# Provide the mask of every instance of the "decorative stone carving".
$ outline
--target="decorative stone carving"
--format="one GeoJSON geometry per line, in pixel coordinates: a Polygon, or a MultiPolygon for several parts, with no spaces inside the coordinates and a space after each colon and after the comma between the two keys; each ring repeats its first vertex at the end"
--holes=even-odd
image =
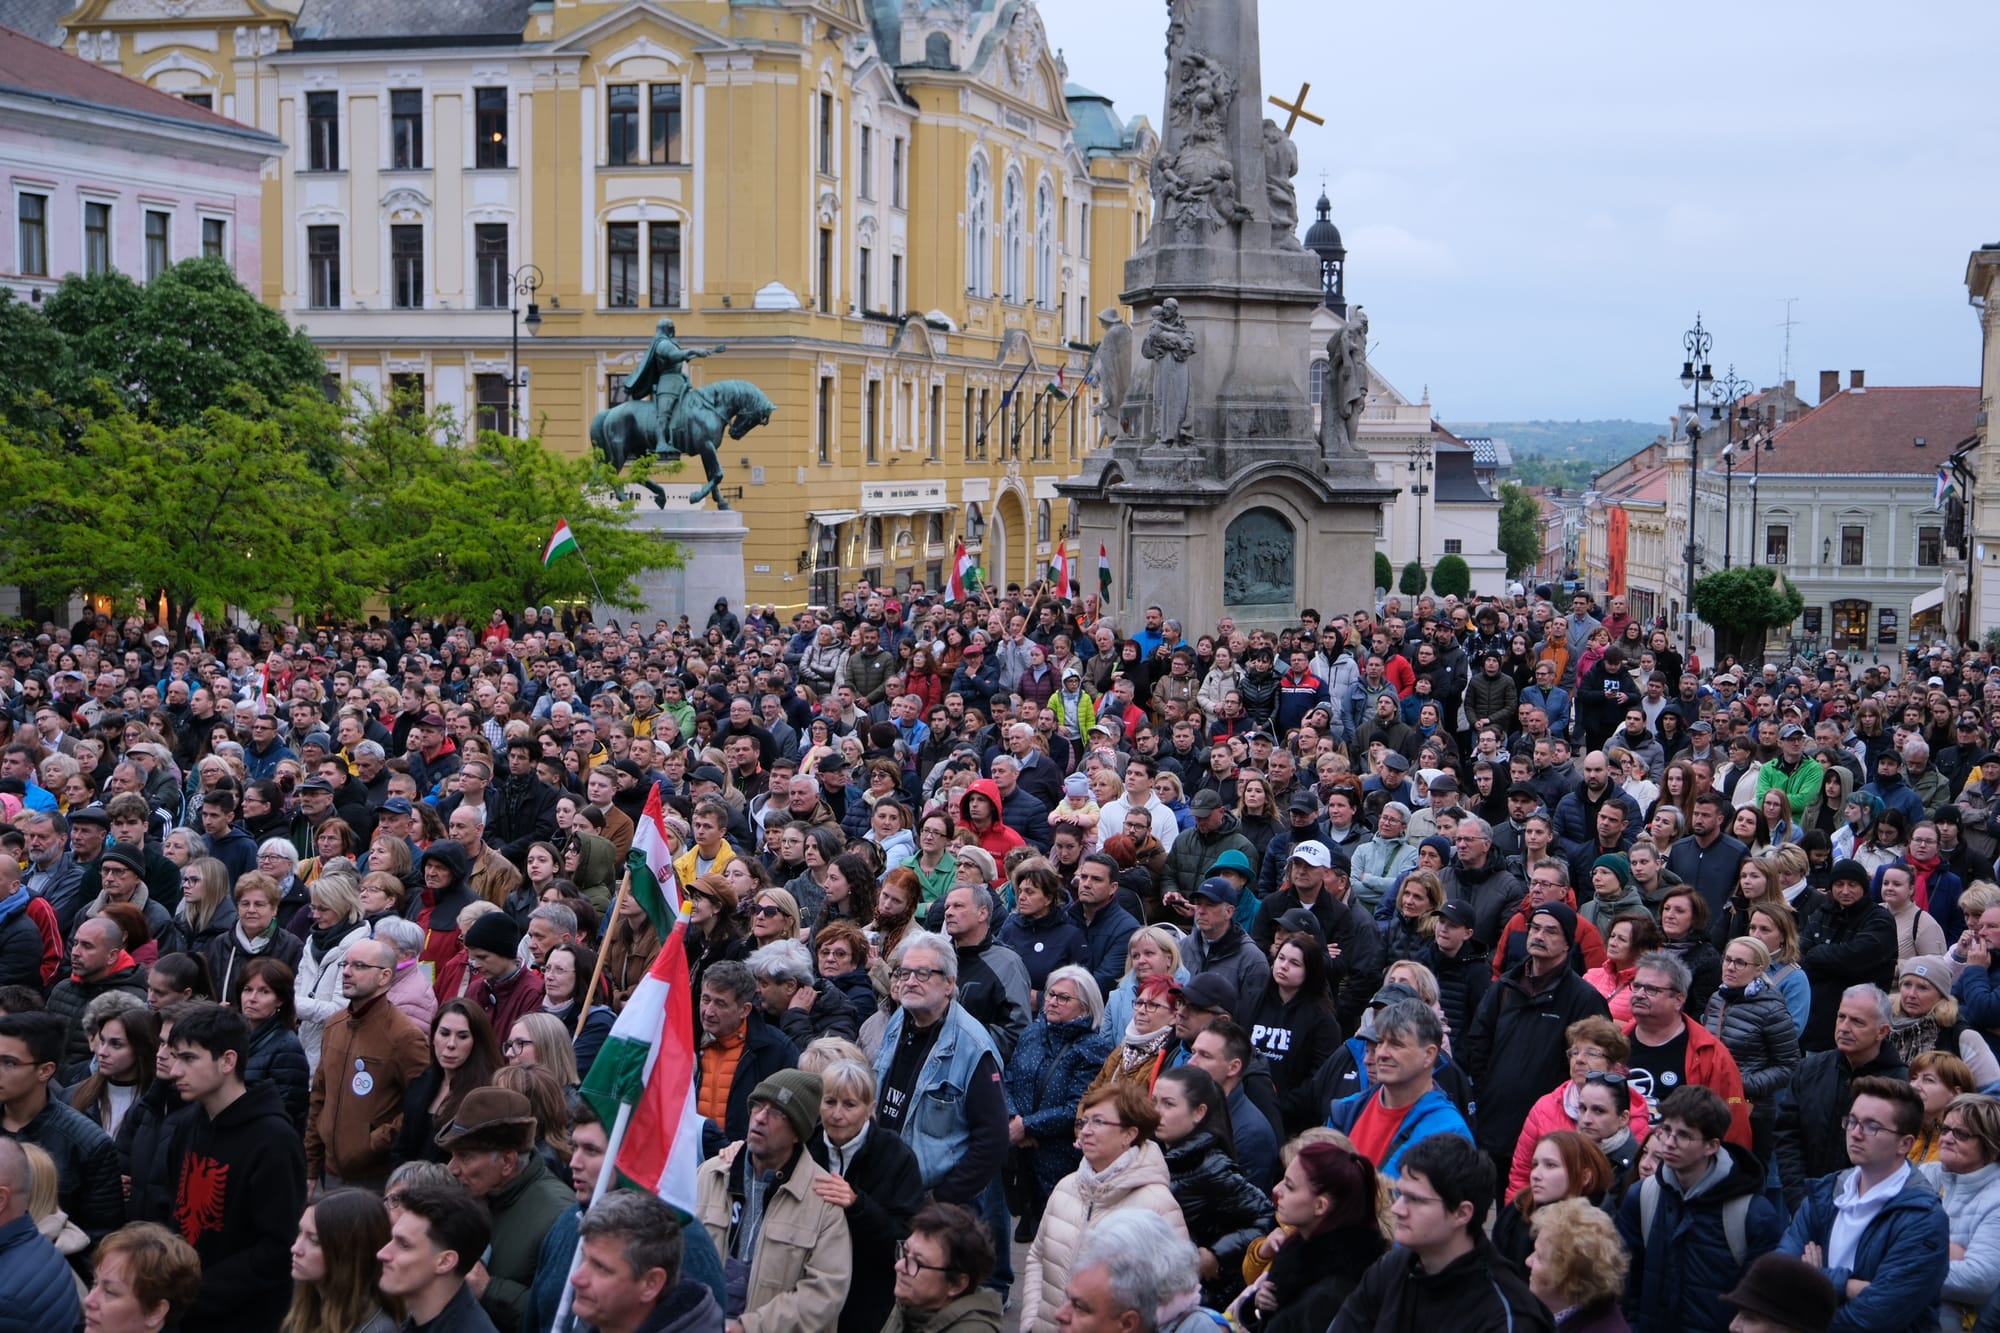
{"type": "Polygon", "coordinates": [[[1296,538],[1290,523],[1273,509],[1259,507],[1245,512],[1230,523],[1225,533],[1223,583],[1225,605],[1231,608],[1291,606],[1295,597],[1295,564],[1296,538]]]}
{"type": "Polygon", "coordinates": [[[1365,409],[1368,389],[1367,344],[1368,319],[1363,308],[1356,305],[1346,325],[1330,339],[1328,345],[1329,361],[1326,375],[1321,427],[1322,452],[1329,457],[1349,452],[1358,447],[1358,427],[1365,409]]]}
{"type": "Polygon", "coordinates": [[[1099,396],[1096,409],[1104,439],[1117,439],[1124,435],[1122,411],[1132,383],[1133,367],[1132,359],[1134,332],[1117,307],[1111,306],[1098,314],[1103,331],[1086,380],[1094,376],[1099,396]]]}
{"type": "Polygon", "coordinates": [[[1032,6],[1021,6],[1014,15],[1004,45],[1008,77],[1016,89],[1024,88],[1033,75],[1044,46],[1044,35],[1038,12],[1032,6]]]}
{"type": "Polygon", "coordinates": [[[1226,67],[1199,52],[1190,52],[1178,60],[1179,82],[1168,106],[1169,123],[1184,130],[1187,139],[1220,142],[1226,134],[1229,108],[1237,90],[1236,78],[1226,67]]]}
{"type": "Polygon", "coordinates": [[[1299,217],[1295,188],[1292,182],[1298,170],[1299,162],[1297,147],[1272,118],[1263,120],[1263,140],[1267,211],[1274,245],[1282,249],[1302,251],[1304,247],[1297,235],[1299,217]]]}
{"type": "Polygon", "coordinates": [[[1191,372],[1187,362],[1198,352],[1198,341],[1181,314],[1178,301],[1170,297],[1155,308],[1151,324],[1140,349],[1141,356],[1153,364],[1152,387],[1156,442],[1165,445],[1178,445],[1187,442],[1191,372]]]}
{"type": "Polygon", "coordinates": [[[1164,571],[1173,570],[1179,568],[1181,551],[1179,543],[1167,540],[1137,542],[1136,553],[1143,564],[1150,569],[1164,571]]]}

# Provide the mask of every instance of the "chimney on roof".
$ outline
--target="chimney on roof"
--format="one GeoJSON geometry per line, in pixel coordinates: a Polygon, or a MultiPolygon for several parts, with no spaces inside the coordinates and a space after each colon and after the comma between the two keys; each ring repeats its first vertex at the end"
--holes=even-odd
{"type": "Polygon", "coordinates": [[[1839,371],[1829,370],[1821,370],[1820,375],[1819,401],[1822,405],[1841,390],[1839,371]]]}
{"type": "Polygon", "coordinates": [[[1865,371],[1858,369],[1850,371],[1850,389],[1859,392],[1865,390],[1865,371]]]}

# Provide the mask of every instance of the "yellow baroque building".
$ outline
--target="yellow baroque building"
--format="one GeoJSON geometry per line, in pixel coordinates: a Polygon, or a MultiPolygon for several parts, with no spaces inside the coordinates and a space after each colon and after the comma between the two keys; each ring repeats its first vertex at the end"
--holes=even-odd
{"type": "Polygon", "coordinates": [[[1098,436],[1085,376],[1101,310],[1117,305],[1125,264],[1151,217],[1145,167],[1158,141],[1144,117],[1121,121],[1107,100],[1071,83],[1032,0],[77,0],[10,0],[9,17],[81,56],[279,135],[287,150],[265,183],[263,297],[315,337],[333,378],[379,398],[401,390],[491,429],[516,421],[562,450],[587,449],[590,417],[614,403],[658,319],[671,317],[684,344],[728,350],[693,367],[694,381],[741,377],[759,384],[779,408],[772,425],[724,449],[727,494],[746,519],[749,598],[788,606],[827,601],[853,579],[937,585],[961,536],[997,579],[1036,579],[1065,530],[1068,506],[1054,492],[1098,436]]]}

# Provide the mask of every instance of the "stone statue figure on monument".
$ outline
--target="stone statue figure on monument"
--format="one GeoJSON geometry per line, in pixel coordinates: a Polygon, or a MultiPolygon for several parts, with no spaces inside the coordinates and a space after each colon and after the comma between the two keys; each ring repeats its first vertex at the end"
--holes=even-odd
{"type": "Polygon", "coordinates": [[[1326,380],[1328,388],[1322,414],[1322,451],[1328,456],[1358,448],[1359,425],[1365,408],[1368,390],[1367,347],[1368,320],[1364,310],[1357,305],[1344,327],[1328,341],[1329,363],[1326,380]]]}
{"type": "Polygon", "coordinates": [[[1226,138],[1228,110],[1237,90],[1235,78],[1225,66],[1200,52],[1188,52],[1178,60],[1179,85],[1169,102],[1169,114],[1174,125],[1183,130],[1188,141],[1218,142],[1226,138]]]}
{"type": "Polygon", "coordinates": [[[1096,411],[1106,440],[1123,436],[1122,411],[1132,385],[1134,332],[1116,306],[1107,308],[1097,316],[1104,330],[1086,379],[1094,378],[1100,398],[1096,411]]]}
{"type": "Polygon", "coordinates": [[[1190,402],[1191,371],[1187,363],[1198,351],[1198,341],[1181,314],[1178,301],[1170,297],[1155,308],[1149,330],[1139,349],[1142,357],[1152,363],[1152,391],[1157,442],[1164,445],[1186,444],[1190,402]]]}
{"type": "Polygon", "coordinates": [[[1263,141],[1267,204],[1274,245],[1281,249],[1304,250],[1297,234],[1299,218],[1295,188],[1292,182],[1299,168],[1299,158],[1296,146],[1273,119],[1264,119],[1263,124],[1263,141]]]}

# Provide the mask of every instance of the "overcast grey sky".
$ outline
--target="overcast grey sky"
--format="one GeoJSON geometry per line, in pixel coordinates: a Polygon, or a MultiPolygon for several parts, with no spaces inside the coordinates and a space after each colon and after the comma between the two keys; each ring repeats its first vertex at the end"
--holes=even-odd
{"type": "MultiPolygon", "coordinates": [[[[1675,402],[1683,336],[1700,310],[1719,364],[1768,385],[1779,377],[1787,298],[1794,298],[1791,371],[1811,402],[1821,369],[1865,368],[1872,383],[1978,384],[1980,339],[1962,280],[1969,250],[2000,238],[2000,98],[1991,61],[1992,0],[1934,0],[1888,7],[1841,0],[1616,5],[1565,0],[1261,1],[1264,89],[1290,99],[1304,80],[1327,126],[1299,125],[1301,215],[1310,219],[1323,174],[1349,254],[1348,297],[1368,307],[1379,369],[1413,398],[1428,384],[1440,418],[1451,421],[1615,417],[1665,421],[1675,402]]],[[[1164,0],[1040,0],[1051,43],[1065,50],[1072,80],[1113,97],[1120,115],[1162,119],[1164,0]]]]}

